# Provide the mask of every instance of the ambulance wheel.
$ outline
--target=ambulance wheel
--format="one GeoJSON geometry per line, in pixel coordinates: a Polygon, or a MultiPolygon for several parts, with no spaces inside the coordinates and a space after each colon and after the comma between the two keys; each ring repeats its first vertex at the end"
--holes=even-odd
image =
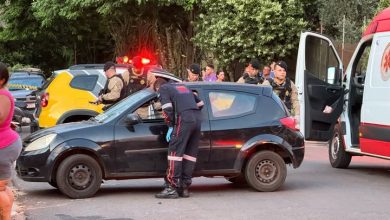
{"type": "Polygon", "coordinates": [[[251,157],[245,169],[245,176],[248,184],[254,189],[258,191],[269,192],[274,191],[281,187],[285,181],[287,174],[287,170],[286,165],[282,157],[278,154],[272,151],[260,151],[251,157]]]}
{"type": "Polygon", "coordinates": [[[333,135],[331,140],[329,140],[329,151],[328,149],[329,155],[329,160],[331,164],[332,167],[337,168],[347,168],[349,165],[351,161],[352,156],[348,153],[345,151],[345,147],[344,143],[342,139],[342,135],[339,127],[336,125],[334,130],[333,135]]]}
{"type": "Polygon", "coordinates": [[[58,185],[58,189],[64,194],[69,197],[73,199],[86,198],[91,197],[99,190],[102,180],[102,172],[100,167],[96,160],[89,156],[81,154],[75,154],[64,159],[59,166],[56,176],[56,181],[58,185]]]}

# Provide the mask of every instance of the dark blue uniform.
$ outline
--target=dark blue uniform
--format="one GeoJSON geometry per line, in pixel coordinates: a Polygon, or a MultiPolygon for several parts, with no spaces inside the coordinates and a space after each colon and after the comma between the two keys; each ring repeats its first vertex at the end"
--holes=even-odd
{"type": "Polygon", "coordinates": [[[170,185],[176,188],[181,187],[187,187],[191,184],[191,180],[197,157],[201,126],[201,109],[203,106],[203,102],[192,91],[182,84],[175,84],[167,83],[162,85],[159,90],[162,109],[168,126],[174,128],[170,139],[168,151],[168,166],[166,179],[170,185]]]}

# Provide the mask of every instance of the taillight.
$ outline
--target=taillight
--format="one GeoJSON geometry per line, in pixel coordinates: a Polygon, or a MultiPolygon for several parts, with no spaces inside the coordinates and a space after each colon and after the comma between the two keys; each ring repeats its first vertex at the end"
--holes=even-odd
{"type": "Polygon", "coordinates": [[[46,107],[48,105],[49,95],[48,93],[44,93],[41,95],[41,99],[40,103],[42,107],[46,107]]]}
{"type": "Polygon", "coordinates": [[[286,126],[286,127],[291,129],[292,130],[298,131],[299,129],[296,128],[296,122],[295,118],[290,116],[291,117],[286,117],[279,120],[280,121],[282,125],[286,126]]]}

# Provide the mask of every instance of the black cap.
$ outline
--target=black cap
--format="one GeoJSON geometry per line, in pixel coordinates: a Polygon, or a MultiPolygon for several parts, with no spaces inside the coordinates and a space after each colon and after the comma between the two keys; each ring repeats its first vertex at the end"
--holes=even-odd
{"type": "Polygon", "coordinates": [[[106,71],[112,67],[116,68],[115,67],[115,63],[111,61],[109,61],[105,63],[104,68],[103,70],[106,71]]]}
{"type": "Polygon", "coordinates": [[[251,60],[249,64],[251,64],[251,65],[254,69],[258,69],[259,71],[260,67],[260,61],[258,59],[254,58],[252,59],[251,60]]]}
{"type": "Polygon", "coordinates": [[[275,65],[277,65],[281,67],[287,72],[287,66],[286,62],[282,61],[278,61],[278,63],[277,61],[275,65]]]}
{"type": "Polygon", "coordinates": [[[190,65],[189,69],[187,70],[189,70],[194,74],[199,75],[201,71],[201,69],[199,65],[197,64],[193,64],[191,65],[190,65]]]}

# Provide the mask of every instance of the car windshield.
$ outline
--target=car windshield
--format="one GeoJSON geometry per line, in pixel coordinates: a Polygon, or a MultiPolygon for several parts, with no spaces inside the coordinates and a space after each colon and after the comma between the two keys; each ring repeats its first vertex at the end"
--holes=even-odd
{"type": "Polygon", "coordinates": [[[38,77],[34,76],[35,77],[24,77],[10,78],[8,84],[8,86],[9,90],[13,91],[14,90],[24,90],[22,89],[31,90],[37,90],[43,84],[44,80],[42,77],[38,77]]]}
{"type": "Polygon", "coordinates": [[[105,122],[110,121],[118,116],[135,104],[135,103],[144,98],[153,94],[153,91],[152,91],[148,89],[144,89],[131,95],[108,109],[108,110],[100,114],[95,117],[96,121],[100,122],[101,123],[105,122]]]}

